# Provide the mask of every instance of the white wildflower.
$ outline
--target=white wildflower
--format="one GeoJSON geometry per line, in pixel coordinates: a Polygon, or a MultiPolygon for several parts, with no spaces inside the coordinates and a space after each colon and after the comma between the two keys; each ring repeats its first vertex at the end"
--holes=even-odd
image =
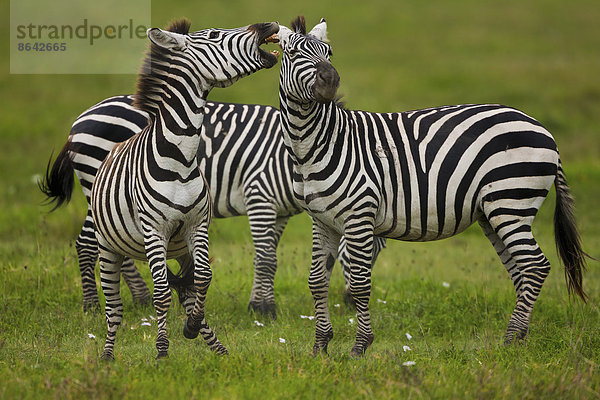
{"type": "Polygon", "coordinates": [[[380,303],[386,304],[387,302],[386,301],[381,299],[377,299],[377,302],[380,303]]]}
{"type": "Polygon", "coordinates": [[[335,306],[334,307],[338,308],[341,306],[339,305],[341,304],[337,303],[333,305],[335,306]]]}
{"type": "Polygon", "coordinates": [[[142,321],[141,326],[151,326],[151,323],[147,322],[143,322],[142,321]]]}
{"type": "Polygon", "coordinates": [[[450,283],[444,281],[442,284],[445,288],[449,288],[450,287],[450,283]]]}
{"type": "Polygon", "coordinates": [[[416,362],[414,361],[407,361],[401,364],[404,366],[412,366],[416,364],[416,362]]]}
{"type": "Polygon", "coordinates": [[[312,320],[316,317],[314,316],[300,315],[301,319],[307,319],[312,320]]]}
{"type": "Polygon", "coordinates": [[[403,348],[403,350],[404,352],[411,351],[411,348],[408,346],[404,345],[403,348]]]}
{"type": "Polygon", "coordinates": [[[410,341],[412,339],[412,335],[411,335],[408,333],[406,333],[406,338],[410,341]]]}
{"type": "Polygon", "coordinates": [[[354,318],[349,318],[349,323],[350,325],[354,324],[354,318]]]}
{"type": "Polygon", "coordinates": [[[283,338],[279,338],[279,342],[282,343],[286,343],[286,340],[283,338]]]}
{"type": "Polygon", "coordinates": [[[265,325],[257,320],[255,320],[254,323],[258,326],[263,326],[265,325]]]}
{"type": "Polygon", "coordinates": [[[90,333],[88,333],[88,337],[91,339],[95,339],[96,337],[94,334],[90,333]]]}
{"type": "Polygon", "coordinates": [[[149,320],[146,318],[141,318],[141,321],[146,322],[149,320]]]}

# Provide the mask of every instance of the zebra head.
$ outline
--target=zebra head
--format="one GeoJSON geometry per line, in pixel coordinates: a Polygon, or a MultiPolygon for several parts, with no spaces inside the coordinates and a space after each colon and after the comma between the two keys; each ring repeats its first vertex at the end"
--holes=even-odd
{"type": "Polygon", "coordinates": [[[190,23],[186,19],[173,24],[178,29],[166,30],[151,28],[146,32],[152,43],[149,68],[151,76],[161,74],[170,75],[181,81],[182,86],[190,82],[186,76],[191,72],[201,77],[201,90],[209,90],[213,87],[227,87],[239,79],[263,68],[271,68],[277,61],[277,52],[269,53],[258,47],[263,44],[278,31],[279,27],[277,23],[261,23],[234,29],[207,29],[188,33],[190,23]]]}
{"type": "Polygon", "coordinates": [[[331,63],[329,58],[332,54],[331,48],[327,43],[327,27],[326,22],[323,18],[307,35],[304,17],[300,16],[292,22],[292,29],[280,25],[278,36],[280,47],[284,50],[281,63],[280,88],[288,98],[301,103],[308,103],[312,102],[327,103],[335,99],[340,79],[338,73],[331,63]]]}

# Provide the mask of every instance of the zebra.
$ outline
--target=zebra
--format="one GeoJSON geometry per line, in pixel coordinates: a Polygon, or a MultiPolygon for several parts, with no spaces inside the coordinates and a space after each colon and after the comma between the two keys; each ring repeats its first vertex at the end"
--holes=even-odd
{"type": "Polygon", "coordinates": [[[357,335],[350,355],[361,357],[374,339],[368,306],[371,289],[371,259],[374,235],[406,241],[431,241],[455,236],[476,221],[492,244],[513,281],[517,299],[504,339],[506,344],[523,340],[528,332],[532,308],[551,267],[532,235],[531,223],[554,182],[557,195],[555,213],[555,239],[565,270],[568,292],[587,300],[582,285],[582,271],[585,267],[585,257],[574,219],[573,202],[553,137],[540,123],[518,110],[500,105],[478,104],[448,106],[397,113],[377,113],[347,110],[338,104],[337,94],[340,78],[330,60],[332,52],[327,42],[327,24],[323,18],[307,35],[304,17],[299,17],[292,22],[292,30],[281,25],[278,36],[282,54],[279,89],[281,125],[285,144],[293,160],[294,194],[313,220],[312,263],[309,278],[309,286],[315,303],[316,317],[315,341],[312,354],[325,353],[333,334],[328,307],[328,292],[332,260],[335,256],[340,235],[345,235],[351,273],[350,290],[357,307],[357,335]]]}
{"type": "MultiPolygon", "coordinates": [[[[290,217],[303,211],[293,197],[292,178],[292,161],[283,143],[279,120],[279,110],[271,106],[234,104],[208,101],[205,106],[206,117],[203,122],[198,154],[200,168],[207,179],[213,196],[214,218],[224,218],[248,214],[255,251],[253,284],[248,308],[276,319],[274,277],[277,266],[276,251],[279,239],[290,217]]],[[[84,310],[96,309],[99,303],[94,276],[94,269],[98,251],[89,202],[91,188],[99,166],[113,146],[141,131],[147,125],[148,113],[133,106],[134,95],[121,95],[106,99],[89,108],[77,117],[72,126],[68,140],[53,166],[46,171],[45,187],[58,187],[63,199],[67,196],[57,182],[73,175],[73,169],[79,180],[88,204],[88,212],[76,243],[82,281],[84,310]],[[71,169],[63,168],[63,159],[72,159],[71,169]]],[[[125,258],[121,271],[136,303],[146,303],[150,293],[142,277],[134,266],[132,259],[125,258]]],[[[339,259],[342,265],[346,284],[344,296],[347,303],[351,303],[348,281],[349,271],[346,267],[343,237],[340,243],[339,259]]],[[[376,238],[374,258],[385,245],[385,238],[376,238]]],[[[170,285],[175,286],[178,279],[168,271],[170,285]]],[[[68,195],[72,190],[72,184],[68,189],[68,195]]]]}
{"type": "Polygon", "coordinates": [[[138,80],[135,106],[150,114],[149,124],[139,133],[114,147],[98,169],[90,194],[90,206],[98,244],[102,288],[106,298],[107,334],[102,359],[113,360],[115,336],[122,318],[123,308],[119,292],[120,267],[124,257],[148,260],[154,284],[153,301],[157,314],[158,333],[156,343],[159,359],[168,356],[168,340],[166,330],[166,315],[171,299],[167,276],[166,258],[191,257],[193,261],[195,301],[183,328],[184,337],[193,339],[200,333],[210,348],[218,354],[227,354],[227,349],[219,341],[205,320],[204,302],[212,276],[208,256],[208,228],[212,214],[212,202],[206,180],[198,167],[197,152],[200,136],[198,132],[203,120],[206,98],[212,88],[229,86],[239,79],[263,68],[271,68],[277,61],[277,54],[268,53],[258,47],[279,30],[277,23],[263,23],[235,29],[209,29],[189,33],[190,22],[184,19],[173,23],[168,31],[152,28],[147,31],[151,43],[138,80]]]}

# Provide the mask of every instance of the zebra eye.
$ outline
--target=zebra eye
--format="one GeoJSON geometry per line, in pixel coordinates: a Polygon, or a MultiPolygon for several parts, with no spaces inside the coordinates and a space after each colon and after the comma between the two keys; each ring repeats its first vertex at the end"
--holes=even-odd
{"type": "Polygon", "coordinates": [[[211,31],[209,35],[209,38],[212,39],[217,39],[219,36],[219,32],[215,31],[211,31]]]}

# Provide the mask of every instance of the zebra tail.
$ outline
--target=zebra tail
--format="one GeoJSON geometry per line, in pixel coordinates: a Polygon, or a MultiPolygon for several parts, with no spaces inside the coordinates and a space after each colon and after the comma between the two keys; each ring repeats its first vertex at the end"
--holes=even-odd
{"type": "Polygon", "coordinates": [[[180,304],[184,304],[186,292],[184,289],[188,288],[194,284],[194,268],[193,261],[190,257],[184,262],[180,260],[180,269],[178,273],[173,273],[167,265],[167,279],[169,287],[174,290],[178,295],[180,304]]]}
{"type": "Polygon", "coordinates": [[[555,179],[556,201],[554,219],[555,241],[558,252],[565,269],[565,277],[569,296],[576,293],[587,304],[587,295],[583,289],[583,272],[586,267],[586,257],[591,257],[583,251],[579,232],[576,225],[574,210],[574,200],[570,192],[563,169],[559,160],[558,170],[555,179]]]}
{"type": "Polygon", "coordinates": [[[70,201],[73,189],[74,177],[73,155],[71,147],[71,142],[69,139],[55,160],[51,167],[52,154],[49,159],[45,175],[42,182],[38,182],[39,189],[48,197],[43,204],[49,204],[56,203],[50,212],[54,211],[62,205],[70,201]]]}

